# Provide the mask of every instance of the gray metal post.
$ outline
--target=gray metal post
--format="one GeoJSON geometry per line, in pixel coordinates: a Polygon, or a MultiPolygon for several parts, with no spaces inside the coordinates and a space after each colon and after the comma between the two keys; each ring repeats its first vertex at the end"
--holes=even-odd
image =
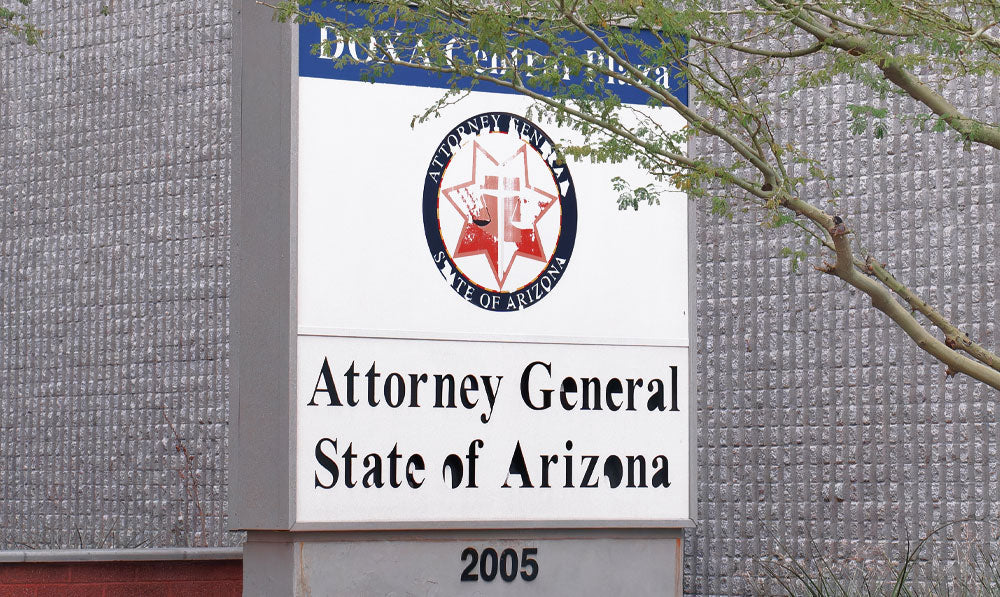
{"type": "Polygon", "coordinates": [[[236,0],[234,7],[234,71],[232,258],[232,388],[230,525],[237,529],[287,529],[291,525],[292,487],[289,462],[291,433],[290,412],[294,392],[296,297],[294,268],[296,246],[295,183],[297,59],[295,27],[274,24],[271,9],[248,0],[236,0]]]}

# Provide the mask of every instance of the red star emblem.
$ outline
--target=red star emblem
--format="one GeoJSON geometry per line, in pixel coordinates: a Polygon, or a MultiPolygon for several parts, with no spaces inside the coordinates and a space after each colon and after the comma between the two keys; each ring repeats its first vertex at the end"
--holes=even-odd
{"type": "Polygon", "coordinates": [[[497,290],[502,289],[517,256],[547,262],[547,254],[543,248],[537,224],[541,217],[556,203],[558,196],[535,187],[529,177],[527,145],[522,145],[513,155],[502,161],[496,160],[476,139],[473,143],[472,167],[468,180],[441,190],[441,194],[463,217],[464,223],[452,255],[454,259],[482,254],[486,257],[497,283],[497,290]]]}

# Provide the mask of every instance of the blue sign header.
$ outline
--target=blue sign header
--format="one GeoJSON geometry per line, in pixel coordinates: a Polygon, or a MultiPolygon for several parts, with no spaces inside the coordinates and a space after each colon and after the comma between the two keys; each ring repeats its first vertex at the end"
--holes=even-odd
{"type": "MultiPolygon", "coordinates": [[[[299,39],[299,76],[345,80],[361,80],[366,73],[371,73],[371,53],[384,51],[394,52],[391,27],[385,27],[386,36],[362,48],[357,43],[340,41],[333,29],[309,23],[300,26],[299,39]],[[328,41],[330,50],[319,53],[313,48],[328,41]]],[[[516,64],[523,64],[530,68],[540,68],[544,46],[539,42],[536,47],[529,43],[520,54],[516,49],[508,56],[502,57],[479,50],[472,50],[482,72],[499,77],[516,64]]],[[[573,76],[564,68],[563,82],[566,86],[579,85],[587,93],[615,94],[623,103],[646,104],[651,100],[649,95],[612,77],[604,77],[604,85],[599,88],[580,75],[573,76]]],[[[416,68],[394,66],[391,73],[383,73],[376,82],[413,86],[445,88],[452,86],[449,76],[416,68]]],[[[687,106],[688,100],[687,84],[677,64],[661,66],[643,65],[637,60],[636,65],[687,106]]],[[[591,40],[581,33],[579,39],[568,40],[568,45],[593,64],[601,64],[610,70],[622,71],[622,67],[600,51],[591,40]]],[[[485,81],[478,81],[474,90],[517,94],[514,90],[485,81]]],[[[338,10],[338,5],[331,3],[316,9],[318,14],[344,20],[344,14],[338,10]]],[[[453,39],[448,41],[442,49],[445,53],[470,51],[462,40],[453,39]]],[[[629,34],[654,47],[660,43],[652,33],[643,31],[635,32],[630,30],[629,34]]],[[[402,56],[401,60],[419,62],[420,56],[402,56]]],[[[348,21],[363,24],[357,17],[348,16],[348,21]]],[[[460,85],[467,86],[473,81],[458,81],[460,85]]]]}

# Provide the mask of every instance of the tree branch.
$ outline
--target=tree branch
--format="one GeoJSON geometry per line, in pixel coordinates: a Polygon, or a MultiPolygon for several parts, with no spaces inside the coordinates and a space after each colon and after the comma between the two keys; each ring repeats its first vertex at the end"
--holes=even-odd
{"type": "Polygon", "coordinates": [[[1000,371],[1000,357],[971,340],[968,334],[964,332],[944,318],[942,314],[927,303],[899,281],[889,272],[885,269],[884,265],[869,257],[863,262],[855,258],[855,265],[876,278],[897,295],[901,297],[911,308],[921,313],[945,334],[945,344],[950,348],[955,348],[966,352],[978,360],[995,370],[1000,371]]]}
{"type": "MultiPolygon", "coordinates": [[[[899,60],[887,53],[876,49],[872,43],[857,35],[845,35],[841,32],[831,29],[812,19],[799,15],[790,17],[789,21],[821,42],[856,56],[867,56],[886,78],[914,99],[928,107],[946,123],[968,140],[1000,149],[1000,127],[984,123],[964,115],[956,107],[910,72],[901,66],[899,60]]],[[[787,0],[775,0],[782,5],[789,7],[787,0]]],[[[771,0],[758,0],[767,5],[771,0]]]]}
{"type": "Polygon", "coordinates": [[[716,47],[734,50],[745,54],[756,55],[771,58],[792,58],[801,57],[818,52],[826,47],[826,43],[821,41],[806,47],[787,51],[773,51],[742,45],[734,42],[730,42],[714,39],[707,36],[696,34],[690,34],[690,39],[716,47]]]}
{"type": "Polygon", "coordinates": [[[1000,371],[993,369],[982,363],[962,355],[932,335],[915,318],[911,312],[894,299],[889,290],[859,272],[855,265],[848,234],[834,234],[833,238],[837,257],[835,266],[827,272],[835,275],[854,287],[869,295],[874,307],[889,316],[919,347],[947,365],[946,374],[963,373],[981,381],[1000,391],[1000,371]]]}
{"type": "MultiPolygon", "coordinates": [[[[950,371],[964,373],[1000,390],[1000,357],[971,341],[968,336],[946,320],[943,316],[887,272],[882,265],[871,260],[861,261],[853,255],[846,230],[830,233],[829,241],[823,243],[828,248],[832,248],[837,258],[835,266],[819,268],[823,272],[835,275],[854,287],[869,295],[874,306],[887,315],[909,335],[919,347],[947,365],[950,371]],[[896,293],[946,334],[946,339],[943,343],[925,329],[909,310],[896,301],[890,292],[896,293]],[[956,349],[961,349],[972,355],[976,360],[961,356],[956,349]],[[882,285],[863,275],[862,270],[871,273],[882,285]],[[858,264],[864,264],[863,269],[859,268],[858,264]]],[[[835,229],[834,219],[823,211],[797,198],[788,198],[781,201],[784,206],[827,228],[828,232],[835,229]]]]}

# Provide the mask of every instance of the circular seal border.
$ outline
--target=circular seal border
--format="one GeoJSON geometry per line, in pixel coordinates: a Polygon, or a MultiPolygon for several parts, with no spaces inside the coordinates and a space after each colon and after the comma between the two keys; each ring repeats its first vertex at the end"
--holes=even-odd
{"type": "MultiPolygon", "coordinates": [[[[425,235],[433,260],[439,272],[457,294],[470,303],[486,310],[501,312],[518,311],[533,305],[549,294],[565,273],[575,244],[578,217],[575,187],[566,162],[556,163],[555,145],[549,136],[538,126],[521,116],[506,112],[485,112],[465,119],[447,133],[437,147],[426,172],[423,196],[423,214],[425,235]],[[447,250],[441,234],[438,215],[440,184],[446,169],[454,154],[453,148],[459,145],[469,133],[469,123],[483,122],[486,118],[491,132],[517,134],[542,156],[555,180],[561,207],[560,233],[553,253],[542,272],[528,284],[512,292],[492,291],[479,286],[462,273],[447,250]],[[566,191],[561,190],[566,183],[566,191]],[[553,263],[557,269],[553,272],[553,263]]],[[[477,135],[487,127],[483,126],[475,131],[477,135]]]]}

